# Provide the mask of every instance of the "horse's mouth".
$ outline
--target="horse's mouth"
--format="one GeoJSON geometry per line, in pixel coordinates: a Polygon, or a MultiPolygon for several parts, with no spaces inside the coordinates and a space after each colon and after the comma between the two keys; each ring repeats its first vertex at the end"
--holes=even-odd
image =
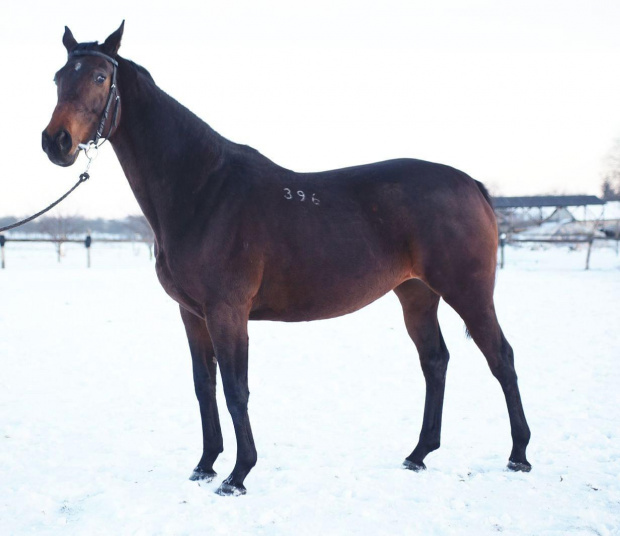
{"type": "Polygon", "coordinates": [[[52,163],[62,167],[68,167],[74,164],[79,154],[79,148],[76,148],[75,152],[67,156],[56,155],[52,152],[47,153],[48,157],[52,163]]]}

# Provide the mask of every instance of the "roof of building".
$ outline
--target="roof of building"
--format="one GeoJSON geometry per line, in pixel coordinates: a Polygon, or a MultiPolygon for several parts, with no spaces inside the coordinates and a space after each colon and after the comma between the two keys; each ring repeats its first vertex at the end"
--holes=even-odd
{"type": "Polygon", "coordinates": [[[593,195],[578,195],[556,196],[547,195],[547,196],[504,197],[493,197],[493,203],[495,208],[516,208],[539,207],[565,207],[595,205],[604,205],[605,201],[593,195]]]}

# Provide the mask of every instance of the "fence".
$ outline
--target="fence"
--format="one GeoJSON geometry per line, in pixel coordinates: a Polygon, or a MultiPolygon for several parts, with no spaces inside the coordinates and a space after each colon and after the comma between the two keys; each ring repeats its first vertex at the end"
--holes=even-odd
{"type": "Polygon", "coordinates": [[[604,242],[613,241],[616,243],[616,254],[618,251],[620,242],[618,238],[610,237],[602,237],[586,236],[570,238],[571,237],[559,238],[533,238],[529,239],[513,238],[508,237],[505,233],[502,233],[499,238],[500,259],[499,264],[502,270],[505,265],[505,246],[509,244],[513,245],[527,243],[569,244],[588,244],[585,262],[585,269],[589,271],[592,247],[595,241],[600,241],[604,242]]]}
{"type": "MultiPolygon", "coordinates": [[[[59,262],[62,254],[62,245],[66,243],[80,243],[84,245],[86,254],[86,267],[91,268],[91,247],[93,243],[93,237],[89,234],[82,239],[74,238],[8,238],[4,235],[0,235],[0,269],[6,269],[6,258],[5,245],[10,242],[21,243],[51,243],[56,245],[59,262]]],[[[148,246],[150,259],[152,259],[153,251],[153,241],[139,237],[134,239],[126,238],[99,238],[95,239],[95,243],[143,243],[148,246]]]]}
{"type": "MultiPolygon", "coordinates": [[[[505,233],[501,233],[499,242],[500,268],[503,269],[506,261],[505,248],[506,244],[540,243],[557,244],[588,244],[587,252],[585,262],[585,270],[589,270],[592,247],[595,241],[616,241],[616,252],[618,252],[620,241],[616,238],[609,237],[605,238],[592,236],[586,237],[564,238],[560,239],[548,238],[540,238],[524,239],[508,237],[505,233]]],[[[64,238],[60,239],[24,238],[7,238],[3,235],[0,235],[0,252],[1,268],[6,269],[6,262],[5,243],[12,242],[51,243],[56,244],[59,261],[62,249],[62,244],[67,243],[80,243],[84,244],[86,253],[86,264],[89,269],[91,266],[91,256],[90,252],[93,241],[91,235],[86,235],[84,239],[74,239],[64,238]]],[[[149,248],[149,256],[152,260],[153,250],[153,241],[140,237],[133,239],[100,238],[96,239],[96,243],[145,243],[149,248]]]]}

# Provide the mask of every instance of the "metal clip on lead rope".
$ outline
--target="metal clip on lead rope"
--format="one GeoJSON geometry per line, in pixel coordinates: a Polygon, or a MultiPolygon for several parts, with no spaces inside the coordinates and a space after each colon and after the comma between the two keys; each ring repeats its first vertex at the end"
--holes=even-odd
{"type": "Polygon", "coordinates": [[[88,172],[92,162],[97,158],[98,154],[98,146],[94,141],[90,141],[85,144],[79,144],[78,147],[83,150],[88,162],[84,172],[79,176],[81,182],[88,180],[90,176],[88,172]]]}

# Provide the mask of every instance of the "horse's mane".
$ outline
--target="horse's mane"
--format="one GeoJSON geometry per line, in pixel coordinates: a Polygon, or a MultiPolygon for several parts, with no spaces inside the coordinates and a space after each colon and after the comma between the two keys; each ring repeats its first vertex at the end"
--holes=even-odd
{"type": "MultiPolygon", "coordinates": [[[[159,88],[149,71],[145,68],[131,60],[117,55],[115,59],[120,60],[129,65],[136,74],[163,94],[177,109],[182,110],[186,113],[186,125],[191,125],[190,129],[197,138],[204,137],[205,132],[210,139],[216,142],[212,145],[226,146],[229,154],[241,154],[246,158],[249,156],[253,158],[257,157],[263,160],[269,160],[270,164],[276,165],[258,151],[251,147],[233,142],[224,137],[217,132],[201,118],[195,114],[185,106],[159,88]]],[[[100,43],[96,42],[87,42],[78,44],[74,50],[94,50],[102,52],[100,43]]]]}
{"type": "Polygon", "coordinates": [[[148,70],[140,65],[136,63],[131,60],[125,59],[133,68],[141,74],[145,76],[152,82],[155,84],[155,82],[152,76],[148,70]]]}

